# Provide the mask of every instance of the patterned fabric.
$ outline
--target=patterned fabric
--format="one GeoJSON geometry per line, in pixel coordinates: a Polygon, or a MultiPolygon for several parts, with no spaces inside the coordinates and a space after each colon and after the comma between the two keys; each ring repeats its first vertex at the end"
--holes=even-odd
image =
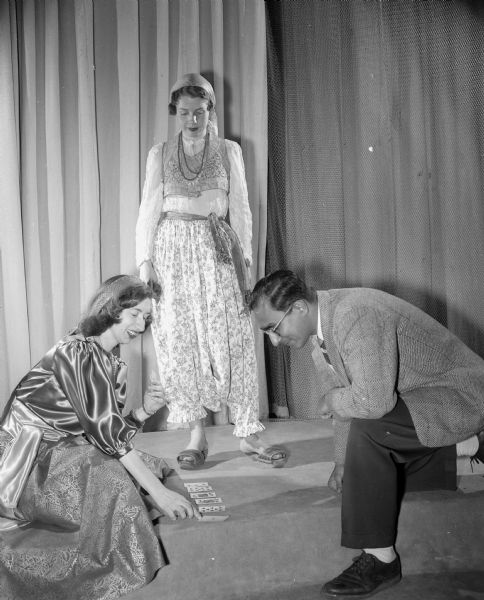
{"type": "Polygon", "coordinates": [[[218,261],[209,222],[205,220],[162,220],[154,242],[153,265],[162,286],[162,295],[158,303],[154,302],[152,330],[161,381],[170,404],[169,422],[182,423],[206,417],[206,408],[215,411],[220,410],[221,404],[229,404],[235,425],[234,435],[246,436],[264,428],[258,420],[258,381],[253,334],[250,316],[246,311],[233,264],[225,264],[218,261]]]}
{"type": "Polygon", "coordinates": [[[484,428],[484,361],[448,330],[420,309],[399,298],[378,290],[363,288],[318,291],[318,299],[323,335],[331,362],[339,379],[339,393],[334,401],[339,414],[345,417],[347,421],[335,421],[336,462],[343,463],[350,418],[377,419],[391,411],[400,397],[409,409],[420,442],[427,447],[449,446],[466,439],[484,428]]]}
{"type": "MultiPolygon", "coordinates": [[[[12,524],[26,521],[27,525],[1,533],[0,554],[0,599],[5,600],[66,600],[107,600],[123,595],[148,583],[165,563],[160,545],[141,495],[119,459],[132,449],[137,426],[122,414],[126,388],[126,367],[116,356],[103,350],[93,339],[78,335],[67,337],[54,346],[22,380],[13,393],[0,426],[0,489],[4,490],[7,481],[18,483],[14,506],[0,512],[0,517],[9,517],[12,524]],[[41,441],[29,458],[27,477],[17,478],[24,465],[24,459],[9,460],[11,447],[22,459],[25,433],[41,431],[41,441]],[[6,429],[12,415],[19,415],[18,427],[6,429]]],[[[170,471],[163,460],[141,455],[147,465],[160,479],[170,471]]]]}
{"type": "Polygon", "coordinates": [[[322,340],[318,340],[319,344],[319,346],[328,365],[331,365],[331,362],[325,344],[324,339],[322,340]]]}
{"type": "MultiPolygon", "coordinates": [[[[240,147],[233,142],[211,138],[209,156],[201,173],[192,183],[184,180],[180,172],[176,152],[178,142],[176,138],[168,143],[165,155],[156,146],[148,156],[147,171],[137,228],[137,258],[145,257],[147,250],[162,288],[162,297],[158,303],[154,302],[153,337],[161,381],[170,404],[169,422],[184,423],[205,417],[208,409],[219,412],[222,404],[228,404],[235,426],[234,435],[243,437],[264,429],[258,418],[258,376],[251,319],[245,308],[233,261],[223,262],[218,260],[213,233],[210,228],[211,220],[173,219],[172,211],[203,215],[206,208],[224,220],[229,206],[230,222],[240,240],[245,260],[251,262],[251,215],[248,202],[244,168],[240,147]],[[169,205],[170,219],[160,219],[153,230],[147,216],[157,219],[164,211],[169,205]],[[228,203],[220,203],[220,195],[227,197],[228,188],[228,203]],[[217,193],[206,187],[217,186],[217,193]]],[[[194,172],[201,163],[202,149],[192,157],[186,156],[194,172]]]]}
{"type": "Polygon", "coordinates": [[[180,139],[181,134],[166,144],[164,148],[164,195],[200,196],[201,191],[212,189],[218,189],[229,192],[229,178],[230,174],[225,141],[219,138],[211,139],[205,157],[203,149],[192,157],[185,153],[181,157],[180,139]],[[189,181],[184,177],[179,167],[180,161],[183,167],[184,160],[188,166],[189,181]],[[196,177],[192,174],[200,171],[200,175],[196,177]]]}
{"type": "MultiPolygon", "coordinates": [[[[237,143],[229,140],[224,140],[230,171],[230,187],[228,195],[222,190],[206,190],[199,197],[191,198],[196,204],[192,209],[194,213],[207,215],[211,212],[216,212],[218,216],[225,217],[228,205],[230,225],[237,235],[243,248],[244,256],[249,265],[252,261],[252,217],[249,203],[243,158],[241,148],[237,143]],[[207,206],[206,196],[208,196],[211,204],[204,212],[199,206],[207,206]],[[220,196],[224,197],[225,202],[220,203],[220,196]],[[224,205],[223,212],[220,204],[224,205]]],[[[164,191],[162,160],[162,144],[157,144],[149,151],[146,167],[146,174],[143,189],[142,201],[136,226],[136,263],[139,267],[144,261],[151,260],[155,233],[162,213],[167,210],[179,210],[183,212],[190,212],[190,207],[192,203],[187,201],[187,197],[166,195],[164,191]],[[173,203],[177,201],[181,202],[178,208],[173,203]]]]}
{"type": "MultiPolygon", "coordinates": [[[[161,548],[141,496],[121,463],[117,460],[105,455],[82,437],[70,437],[60,443],[42,442],[37,460],[19,504],[19,509],[23,517],[33,523],[17,530],[2,533],[2,542],[0,546],[0,597],[4,600],[93,600],[108,600],[116,598],[149,583],[159,568],[165,564],[161,548]]],[[[164,462],[158,459],[157,474],[161,477],[169,470],[164,462]]]]}

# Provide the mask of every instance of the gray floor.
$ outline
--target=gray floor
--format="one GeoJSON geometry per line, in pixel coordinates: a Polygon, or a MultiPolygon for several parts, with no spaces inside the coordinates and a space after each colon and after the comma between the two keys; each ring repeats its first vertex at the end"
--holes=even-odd
{"type": "MultiPolygon", "coordinates": [[[[209,456],[204,469],[196,471],[179,471],[175,457],[187,442],[187,431],[172,431],[145,433],[138,436],[137,447],[167,459],[175,469],[166,482],[169,487],[184,493],[186,482],[208,482],[222,499],[229,517],[225,522],[203,524],[196,521],[171,522],[164,518],[160,520],[160,531],[170,564],[161,571],[150,585],[124,598],[131,600],[319,600],[321,584],[336,575],[350,563],[356,551],[340,548],[340,498],[325,486],[332,468],[332,427],[329,421],[288,421],[267,423],[267,436],[270,442],[283,444],[291,455],[285,469],[273,469],[255,462],[240,453],[230,425],[208,428],[209,456]]],[[[470,471],[468,461],[460,460],[458,466],[460,488],[455,492],[433,492],[409,494],[402,505],[398,541],[404,576],[398,585],[377,595],[378,600],[484,600],[484,467],[470,471]]]]}

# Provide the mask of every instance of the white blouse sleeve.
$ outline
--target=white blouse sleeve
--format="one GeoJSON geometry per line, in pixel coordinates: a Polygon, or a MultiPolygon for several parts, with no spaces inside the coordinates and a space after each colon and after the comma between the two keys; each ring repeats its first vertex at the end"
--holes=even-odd
{"type": "Polygon", "coordinates": [[[148,155],[146,167],[146,171],[141,202],[136,227],[136,263],[138,267],[144,262],[151,259],[154,234],[163,206],[162,156],[162,143],[152,147],[148,155]]]}
{"type": "Polygon", "coordinates": [[[250,265],[252,262],[252,216],[249,204],[248,197],[247,185],[245,177],[245,170],[241,147],[235,142],[225,139],[230,168],[229,213],[230,223],[231,227],[236,233],[240,241],[245,258],[250,265]]]}

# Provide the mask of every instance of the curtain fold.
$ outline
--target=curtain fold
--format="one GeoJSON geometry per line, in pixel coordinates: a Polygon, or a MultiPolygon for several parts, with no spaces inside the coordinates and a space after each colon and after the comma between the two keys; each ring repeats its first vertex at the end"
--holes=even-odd
{"type": "MultiPolygon", "coordinates": [[[[247,179],[254,220],[254,264],[264,265],[265,231],[263,216],[266,201],[265,182],[267,157],[265,112],[267,104],[265,54],[247,50],[265,48],[264,3],[259,0],[56,0],[12,0],[1,3],[0,110],[2,172],[0,176],[1,253],[0,258],[0,346],[5,359],[0,367],[0,404],[4,404],[20,376],[61,336],[74,326],[89,297],[102,280],[120,272],[135,273],[134,233],[148,150],[174,133],[174,120],[168,116],[169,88],[182,72],[201,71],[215,85],[220,133],[241,143],[247,165],[247,179]],[[228,35],[227,26],[238,35],[228,35]]],[[[130,368],[128,403],[139,404],[145,375],[149,374],[153,354],[148,335],[142,345],[140,340],[121,351],[130,368]]],[[[262,363],[261,415],[267,414],[264,372],[262,363]]]]}
{"type": "Polygon", "coordinates": [[[19,99],[17,40],[17,15],[15,3],[1,2],[0,7],[0,137],[1,141],[0,146],[0,217],[0,355],[0,409],[8,398],[12,387],[30,365],[30,345],[28,324],[27,295],[24,271],[24,261],[22,219],[20,196],[20,164],[19,99]]]}
{"type": "Polygon", "coordinates": [[[78,137],[79,210],[79,245],[80,269],[79,276],[81,284],[80,289],[80,307],[86,307],[93,290],[99,285],[101,275],[100,252],[101,233],[100,220],[100,191],[98,155],[98,124],[96,119],[94,70],[95,66],[94,47],[94,22],[93,5],[91,0],[74,0],[77,77],[78,137]]]}
{"type": "MultiPolygon", "coordinates": [[[[65,209],[63,200],[62,173],[62,140],[61,133],[60,104],[61,94],[59,76],[59,12],[56,2],[50,2],[46,4],[45,18],[45,62],[45,131],[46,189],[45,193],[48,200],[47,220],[49,224],[49,235],[48,240],[51,271],[56,281],[65,281],[65,276],[66,235],[64,226],[65,220],[65,209]]],[[[53,333],[55,338],[60,338],[63,333],[65,306],[65,294],[52,293],[51,297],[53,325],[53,333]]],[[[56,285],[51,276],[51,286],[56,285]]]]}
{"type": "MultiPolygon", "coordinates": [[[[177,78],[185,72],[198,71],[212,82],[217,100],[217,112],[219,135],[240,142],[245,162],[250,205],[253,215],[253,278],[263,271],[265,260],[265,215],[267,199],[267,83],[265,43],[265,4],[257,0],[213,0],[202,2],[182,0],[177,3],[144,2],[140,4],[140,22],[146,22],[156,14],[157,29],[148,36],[141,38],[141,72],[142,105],[148,109],[141,121],[142,132],[140,151],[141,161],[141,182],[144,176],[144,161],[151,146],[175,134],[175,120],[168,117],[169,90],[177,78]],[[169,52],[163,51],[167,45],[160,36],[165,36],[169,26],[169,52]],[[156,105],[152,104],[155,97],[156,105]]],[[[268,412],[264,359],[261,335],[256,332],[256,345],[258,354],[261,416],[266,417],[268,412]]],[[[147,380],[155,364],[154,351],[148,334],[143,341],[143,380],[147,380]]],[[[228,422],[226,417],[216,422],[228,422]]]]}
{"type": "MultiPolygon", "coordinates": [[[[291,267],[316,288],[363,286],[380,288],[412,302],[438,319],[480,355],[484,356],[484,236],[483,172],[484,90],[484,6],[476,2],[425,0],[384,2],[368,0],[314,2],[310,0],[267,0],[269,85],[269,132],[268,271],[291,267]]],[[[287,350],[275,351],[267,347],[273,411],[314,418],[318,386],[309,367],[310,357],[287,350]]]]}

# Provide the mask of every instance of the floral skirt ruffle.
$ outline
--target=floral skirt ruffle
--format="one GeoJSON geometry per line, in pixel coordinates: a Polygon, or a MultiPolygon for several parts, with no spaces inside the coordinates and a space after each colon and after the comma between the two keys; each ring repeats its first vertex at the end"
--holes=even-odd
{"type": "MultiPolygon", "coordinates": [[[[165,562],[162,549],[141,496],[127,472],[118,460],[108,457],[80,436],[55,443],[42,442],[37,459],[21,497],[18,508],[22,516],[31,523],[17,529],[1,533],[0,556],[0,599],[5,600],[111,600],[148,584],[165,562]]],[[[169,470],[163,460],[152,458],[150,468],[156,461],[157,475],[161,478],[169,470]]]]}

